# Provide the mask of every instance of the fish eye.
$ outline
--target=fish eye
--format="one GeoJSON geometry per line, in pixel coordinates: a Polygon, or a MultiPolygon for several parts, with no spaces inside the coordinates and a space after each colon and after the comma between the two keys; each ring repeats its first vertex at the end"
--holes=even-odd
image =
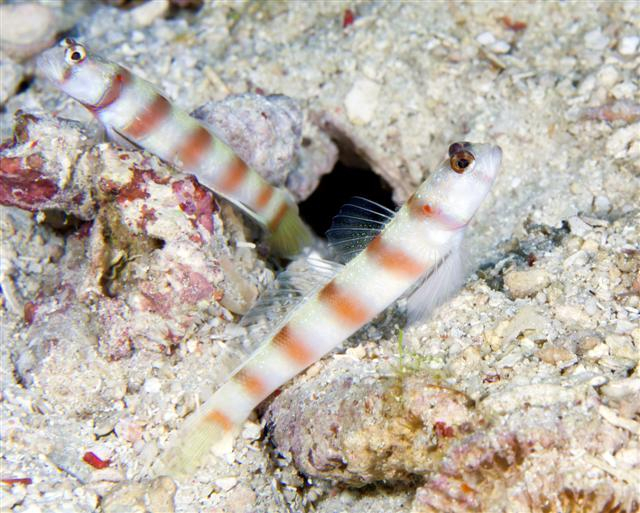
{"type": "Polygon", "coordinates": [[[472,146],[468,143],[464,142],[462,143],[455,143],[450,146],[449,150],[450,162],[450,166],[453,171],[459,174],[461,174],[471,168],[475,160],[474,155],[466,149],[472,146]]]}
{"type": "Polygon", "coordinates": [[[86,51],[84,47],[78,44],[74,44],[76,45],[71,46],[66,50],[65,55],[65,59],[68,64],[72,65],[81,63],[86,57],[86,51]]]}

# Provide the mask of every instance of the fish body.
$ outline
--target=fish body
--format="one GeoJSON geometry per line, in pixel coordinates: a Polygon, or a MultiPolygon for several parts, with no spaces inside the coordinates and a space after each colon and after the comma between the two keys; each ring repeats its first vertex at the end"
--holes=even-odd
{"type": "Polygon", "coordinates": [[[239,206],[271,232],[271,245],[275,252],[284,256],[294,255],[311,241],[310,233],[298,215],[297,206],[286,192],[269,184],[206,126],[172,104],[149,83],[118,64],[91,53],[86,47],[71,39],[64,39],[60,45],[44,52],[39,61],[39,67],[60,89],[81,103],[96,116],[114,139],[123,139],[156,155],[167,162],[195,176],[200,183],[239,206]]]}
{"type": "MultiPolygon", "coordinates": [[[[360,253],[339,270],[336,275],[308,297],[283,320],[257,349],[186,423],[174,446],[165,455],[166,471],[179,473],[193,468],[212,446],[234,434],[256,406],[276,389],[319,359],[370,321],[402,295],[413,289],[418,298],[429,294],[443,265],[459,248],[466,227],[492,186],[501,161],[500,147],[484,144],[456,143],[449,148],[450,155],[360,253]]],[[[359,220],[358,215],[345,215],[346,220],[359,220]]]]}

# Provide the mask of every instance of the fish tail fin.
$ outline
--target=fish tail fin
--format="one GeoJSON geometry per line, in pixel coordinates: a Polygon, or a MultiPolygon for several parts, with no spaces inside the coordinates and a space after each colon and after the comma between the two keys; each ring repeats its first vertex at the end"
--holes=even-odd
{"type": "Polygon", "coordinates": [[[198,411],[192,414],[178,431],[175,437],[163,454],[159,464],[160,474],[179,477],[192,475],[212,451],[219,455],[224,453],[232,444],[235,437],[240,429],[240,424],[233,422],[223,411],[219,404],[218,394],[214,394],[198,411]]]}
{"type": "Polygon", "coordinates": [[[304,223],[299,215],[296,204],[287,204],[287,208],[272,233],[269,240],[272,250],[280,256],[287,257],[291,257],[300,253],[303,248],[311,243],[312,239],[312,235],[310,230],[304,223]]]}

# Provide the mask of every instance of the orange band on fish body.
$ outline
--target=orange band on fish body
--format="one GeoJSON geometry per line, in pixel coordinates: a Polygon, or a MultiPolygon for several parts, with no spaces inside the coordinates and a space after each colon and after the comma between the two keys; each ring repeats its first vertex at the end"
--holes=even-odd
{"type": "Polygon", "coordinates": [[[284,326],[275,336],[273,340],[274,345],[284,352],[288,357],[298,364],[306,366],[313,362],[315,358],[311,350],[306,345],[303,340],[296,337],[288,326],[284,326]]]}
{"type": "Polygon", "coordinates": [[[418,276],[424,272],[425,266],[401,249],[393,248],[389,243],[385,242],[379,233],[369,244],[366,250],[368,255],[372,257],[384,270],[397,274],[409,277],[414,277],[418,276]]]}
{"type": "Polygon", "coordinates": [[[157,94],[153,101],[139,113],[138,113],[134,119],[123,131],[128,136],[133,139],[142,139],[162,123],[163,120],[168,116],[171,111],[171,106],[169,102],[164,96],[157,94]]]}
{"type": "Polygon", "coordinates": [[[367,308],[355,297],[342,290],[333,280],[320,291],[318,298],[324,303],[343,321],[353,325],[359,325],[365,323],[370,319],[371,315],[367,308]]]}

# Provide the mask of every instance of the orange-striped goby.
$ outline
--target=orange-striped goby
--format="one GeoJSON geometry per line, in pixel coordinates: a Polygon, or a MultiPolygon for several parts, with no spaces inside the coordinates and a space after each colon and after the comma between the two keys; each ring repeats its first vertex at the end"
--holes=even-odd
{"type": "Polygon", "coordinates": [[[310,232],[299,217],[297,206],[286,192],[269,184],[206,126],[171,103],[149,83],[117,64],[92,53],[83,45],[72,39],[66,38],[59,45],[44,52],[39,60],[39,67],[56,86],[90,110],[113,137],[123,139],[154,154],[178,168],[196,177],[200,183],[239,206],[271,232],[270,242],[274,252],[283,256],[295,255],[311,240],[310,232]]]}
{"type": "Polygon", "coordinates": [[[179,473],[193,469],[211,448],[234,434],[257,405],[279,387],[334,348],[417,284],[428,290],[433,284],[428,280],[441,269],[443,261],[458,249],[465,229],[491,188],[501,163],[502,152],[499,146],[461,142],[450,145],[449,155],[364,249],[344,266],[323,286],[303,300],[279,325],[215,393],[188,419],[164,457],[166,471],[179,473]]]}

